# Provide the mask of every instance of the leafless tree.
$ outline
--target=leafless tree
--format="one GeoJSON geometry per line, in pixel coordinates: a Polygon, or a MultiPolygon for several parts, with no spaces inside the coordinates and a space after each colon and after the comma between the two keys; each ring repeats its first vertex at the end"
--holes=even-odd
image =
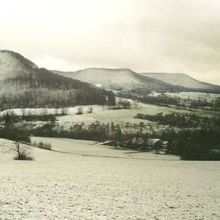
{"type": "Polygon", "coordinates": [[[22,145],[22,143],[17,140],[17,142],[15,139],[14,143],[14,147],[12,149],[16,152],[16,156],[13,158],[16,160],[33,160],[33,159],[30,155],[30,147],[26,145],[22,145]]]}

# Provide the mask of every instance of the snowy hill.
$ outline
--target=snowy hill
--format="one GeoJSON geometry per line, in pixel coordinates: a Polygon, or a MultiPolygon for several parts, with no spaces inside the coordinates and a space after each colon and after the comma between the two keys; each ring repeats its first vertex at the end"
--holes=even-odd
{"type": "Polygon", "coordinates": [[[76,79],[85,81],[94,84],[99,84],[104,86],[119,85],[123,82],[123,84],[136,84],[140,83],[139,80],[134,77],[134,72],[128,69],[110,69],[88,68],[90,69],[81,70],[74,72],[68,72],[64,73],[65,75],[76,79]]]}
{"type": "Polygon", "coordinates": [[[202,82],[195,79],[186,74],[180,73],[142,73],[143,76],[145,76],[160,80],[167,83],[174,85],[182,86],[188,88],[199,90],[209,91],[212,92],[220,92],[220,86],[218,86],[202,82]]]}
{"type": "Polygon", "coordinates": [[[33,63],[19,54],[11,51],[0,50],[0,108],[23,107],[42,107],[47,106],[54,107],[73,106],[77,104],[102,104],[106,102],[106,96],[109,96],[109,101],[114,103],[114,97],[113,93],[83,82],[55,74],[53,72],[43,68],[39,68],[33,63]]]}
{"type": "Polygon", "coordinates": [[[88,69],[81,70],[74,72],[67,72],[55,71],[55,73],[75,79],[86,82],[103,87],[103,88],[112,89],[132,90],[135,89],[145,89],[148,91],[156,91],[160,92],[169,91],[181,91],[181,87],[180,89],[179,86],[175,86],[161,81],[157,79],[155,79],[136,73],[131,70],[127,69],[114,69],[94,68],[90,68],[88,69]]]}
{"type": "Polygon", "coordinates": [[[146,91],[167,92],[195,91],[206,92],[213,92],[220,93],[220,86],[218,86],[202,82],[195,79],[186,74],[164,73],[137,73],[129,69],[117,69],[95,68],[89,68],[73,72],[68,72],[54,71],[55,73],[75,79],[86,82],[103,87],[103,88],[128,90],[141,89],[144,94],[146,91]]]}
{"type": "Polygon", "coordinates": [[[4,80],[10,78],[16,77],[23,74],[29,74],[29,72],[37,69],[37,66],[29,60],[25,58],[21,55],[17,53],[5,50],[0,50],[0,80],[4,80]]]}

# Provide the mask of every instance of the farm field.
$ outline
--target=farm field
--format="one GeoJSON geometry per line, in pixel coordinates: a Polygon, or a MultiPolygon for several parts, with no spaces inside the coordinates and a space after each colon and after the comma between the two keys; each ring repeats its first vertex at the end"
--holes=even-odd
{"type": "MultiPolygon", "coordinates": [[[[149,104],[139,103],[137,108],[132,107],[131,109],[122,109],[116,110],[110,109],[109,110],[107,106],[91,105],[78,106],[67,108],[65,109],[66,115],[61,116],[57,116],[57,121],[60,126],[64,126],[67,129],[73,125],[73,123],[81,123],[90,124],[94,122],[99,121],[102,123],[108,123],[113,122],[119,124],[124,124],[128,122],[131,123],[135,123],[137,124],[144,120],[142,120],[134,117],[139,113],[144,114],[148,114],[153,115],[161,112],[166,113],[175,112],[188,113],[192,113],[196,114],[210,117],[216,114],[216,112],[212,112],[203,110],[188,110],[179,108],[154,105],[149,104]],[[77,110],[80,106],[83,110],[83,114],[76,114],[77,110]],[[93,109],[92,113],[88,113],[89,108],[93,109]]],[[[30,108],[20,109],[15,109],[5,110],[0,113],[0,116],[4,116],[7,112],[16,114],[17,115],[22,115],[25,110],[25,115],[31,115],[54,114],[56,112],[60,113],[63,109],[47,108],[30,108]]],[[[43,123],[40,121],[39,125],[43,123]]]]}
{"type": "Polygon", "coordinates": [[[188,99],[188,98],[196,100],[199,99],[206,99],[207,101],[211,101],[217,99],[215,98],[220,98],[220,94],[205,93],[197,92],[180,92],[178,93],[164,93],[167,95],[173,97],[178,97],[182,99],[188,99]]]}
{"type": "Polygon", "coordinates": [[[220,174],[220,162],[180,161],[178,157],[166,155],[158,155],[150,153],[142,153],[131,150],[112,149],[111,147],[98,145],[94,142],[64,139],[32,137],[32,141],[51,143],[54,151],[50,151],[33,148],[34,161],[16,161],[12,159],[14,153],[7,150],[11,145],[10,141],[0,139],[1,150],[0,157],[0,213],[1,219],[123,219],[193,219],[209,219],[216,220],[220,218],[220,174]]]}
{"type": "MultiPolygon", "coordinates": [[[[213,112],[202,110],[187,110],[179,108],[154,105],[140,103],[138,108],[125,109],[115,110],[108,109],[101,106],[92,106],[93,108],[93,113],[87,113],[80,115],[76,115],[75,112],[77,107],[73,108],[69,108],[68,115],[63,116],[59,116],[57,117],[59,125],[67,126],[67,127],[72,125],[72,123],[80,123],[91,124],[92,122],[99,121],[103,123],[107,123],[112,122],[120,124],[123,124],[128,122],[131,123],[137,123],[137,124],[142,121],[144,121],[134,117],[139,113],[153,115],[161,112],[166,113],[174,112],[189,113],[198,114],[196,115],[211,117],[217,114],[217,112],[213,112]]],[[[82,107],[86,110],[89,107],[87,106],[82,107]]]]}

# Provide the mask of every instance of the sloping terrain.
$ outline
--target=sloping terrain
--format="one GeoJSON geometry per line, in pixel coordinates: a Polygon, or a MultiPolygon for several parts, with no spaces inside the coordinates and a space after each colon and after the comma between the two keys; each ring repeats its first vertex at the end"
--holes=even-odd
{"type": "Polygon", "coordinates": [[[182,86],[188,88],[189,88],[200,91],[201,91],[220,92],[220,86],[214,85],[199,81],[193,78],[186,74],[180,73],[142,73],[143,76],[145,76],[153,78],[176,86],[182,86]]]}
{"type": "Polygon", "coordinates": [[[21,76],[27,75],[34,71],[38,69],[38,67],[33,63],[29,60],[25,58],[21,55],[17,53],[10,51],[4,50],[0,50],[0,81],[4,80],[21,76]]]}
{"type": "Polygon", "coordinates": [[[39,68],[29,60],[17,53],[10,51],[1,50],[0,53],[0,108],[23,107],[30,107],[51,106],[55,107],[72,106],[79,104],[104,104],[106,101],[106,96],[108,96],[108,101],[114,103],[114,94],[84,82],[80,82],[79,80],[75,80],[55,74],[53,72],[43,68],[39,68]]]}
{"type": "Polygon", "coordinates": [[[220,93],[220,86],[214,85],[199,81],[193,78],[186,74],[178,73],[137,73],[129,69],[117,69],[95,68],[89,68],[73,72],[68,72],[54,71],[55,73],[75,79],[90,83],[101,87],[110,89],[133,90],[139,90],[143,93],[148,92],[187,92],[191,91],[200,92],[211,92],[220,93]]]}
{"type": "MultiPolygon", "coordinates": [[[[176,157],[168,155],[157,155],[149,153],[139,153],[132,150],[115,150],[110,147],[94,145],[90,142],[75,140],[48,138],[36,138],[32,140],[52,144],[52,150],[67,152],[65,153],[43,150],[35,148],[33,152],[34,161],[13,161],[13,152],[4,153],[0,152],[0,215],[2,219],[30,219],[34,220],[45,219],[89,219],[93,220],[110,219],[145,219],[149,220],[162,219],[176,220],[181,219],[193,220],[198,219],[210,219],[215,220],[219,219],[220,213],[219,205],[220,201],[220,191],[219,187],[220,181],[220,166],[219,162],[190,161],[192,162],[181,161],[176,157]]],[[[0,138],[0,149],[4,150],[5,141],[0,138]]]]}
{"type": "Polygon", "coordinates": [[[88,69],[81,70],[74,72],[65,72],[55,71],[55,73],[73,78],[74,79],[80,80],[86,82],[91,83],[98,86],[109,89],[124,90],[130,90],[143,89],[143,92],[152,92],[150,91],[164,92],[171,91],[169,92],[176,91],[180,91],[185,89],[161,81],[156,79],[141,75],[132,71],[133,70],[125,69],[112,69],[94,68],[90,68],[88,69]]]}

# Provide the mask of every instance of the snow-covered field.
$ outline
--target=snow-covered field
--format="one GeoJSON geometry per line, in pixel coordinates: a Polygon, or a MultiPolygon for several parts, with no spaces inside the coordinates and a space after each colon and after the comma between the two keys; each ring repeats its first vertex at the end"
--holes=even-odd
{"type": "Polygon", "coordinates": [[[0,139],[0,219],[76,219],[144,219],[167,219],[171,220],[184,219],[190,220],[199,219],[216,220],[220,218],[220,162],[192,162],[180,161],[177,156],[157,155],[149,153],[140,153],[130,150],[113,149],[107,146],[101,146],[91,142],[77,140],[42,138],[34,137],[33,141],[51,142],[53,151],[42,150],[34,148],[33,153],[35,161],[13,161],[13,153],[7,153],[6,146],[10,147],[10,142],[0,139]]]}
{"type": "MultiPolygon", "coordinates": [[[[116,123],[122,124],[127,122],[132,123],[138,123],[143,120],[134,118],[138,113],[151,114],[155,114],[160,112],[179,111],[183,110],[178,110],[174,108],[162,107],[154,105],[151,105],[140,103],[138,108],[115,110],[108,109],[108,107],[106,106],[95,105],[79,106],[67,108],[65,110],[68,115],[61,116],[57,116],[58,122],[60,126],[69,127],[73,125],[73,123],[84,123],[89,124],[93,122],[99,121],[105,123],[115,122],[116,123]],[[77,111],[81,106],[83,110],[83,114],[79,115],[76,114],[77,111]],[[92,113],[87,113],[90,108],[94,109],[92,113]]],[[[61,113],[62,109],[46,108],[27,108],[23,109],[15,109],[5,110],[0,113],[0,117],[6,114],[7,112],[12,113],[19,115],[25,114],[26,115],[41,115],[50,114],[61,113]]]]}
{"type": "Polygon", "coordinates": [[[188,99],[188,98],[193,100],[202,99],[200,100],[206,99],[208,101],[212,101],[216,99],[216,98],[220,98],[220,94],[205,93],[197,92],[181,92],[177,93],[164,93],[167,95],[173,97],[178,97],[182,99],[188,99]]]}
{"type": "MultiPolygon", "coordinates": [[[[92,106],[93,108],[93,113],[86,113],[82,115],[76,115],[73,110],[70,110],[68,115],[64,116],[57,117],[60,124],[65,126],[72,125],[72,123],[84,123],[89,124],[93,122],[98,121],[105,123],[115,122],[116,123],[122,124],[127,122],[132,123],[138,123],[144,120],[136,119],[135,116],[139,113],[154,114],[158,113],[162,111],[167,113],[170,109],[165,107],[161,107],[152,105],[140,104],[139,108],[138,109],[134,108],[130,109],[112,110],[108,109],[107,107],[99,106],[92,106]]],[[[83,107],[85,110],[89,107],[85,106],[83,107]]]]}
{"type": "MultiPolygon", "coordinates": [[[[109,109],[107,106],[93,105],[77,106],[64,109],[46,108],[35,108],[15,109],[5,110],[0,113],[0,117],[5,115],[7,112],[16,114],[17,115],[36,115],[55,114],[59,113],[59,114],[63,111],[67,113],[66,115],[62,116],[57,116],[57,123],[65,129],[68,129],[76,123],[80,124],[83,123],[87,125],[98,121],[102,123],[109,123],[113,122],[122,126],[126,123],[134,124],[138,124],[144,120],[136,118],[135,117],[138,113],[147,114],[153,115],[161,112],[165,113],[172,112],[177,112],[188,113],[192,111],[188,110],[178,109],[174,108],[154,105],[139,103],[137,108],[132,107],[131,109],[123,109],[117,110],[109,109]],[[82,108],[83,114],[78,115],[77,112],[80,107],[82,108]],[[88,111],[91,107],[93,109],[92,113],[88,113],[88,111]]],[[[202,114],[206,116],[211,116],[216,113],[201,110],[194,110],[193,113],[202,114]]],[[[35,127],[42,126],[46,122],[39,121],[34,123],[35,127]]],[[[146,123],[149,121],[145,120],[143,121],[146,123]]]]}
{"type": "MultiPolygon", "coordinates": [[[[68,111],[68,115],[62,116],[57,117],[59,124],[65,127],[69,127],[74,123],[81,123],[90,124],[94,122],[99,121],[103,123],[108,123],[112,122],[120,124],[130,123],[134,123],[138,124],[144,120],[142,120],[134,117],[139,113],[153,115],[161,112],[166,113],[173,112],[192,113],[191,111],[187,110],[178,109],[176,108],[153,105],[140,103],[138,108],[125,109],[117,110],[111,110],[106,108],[108,107],[96,106],[92,106],[93,108],[93,113],[86,113],[86,109],[90,108],[87,106],[82,107],[85,109],[85,114],[79,115],[75,115],[75,109],[78,107],[72,108],[68,111]]],[[[196,114],[201,114],[201,113],[206,116],[210,116],[216,113],[205,112],[204,110],[196,110],[192,112],[196,114]]]]}

